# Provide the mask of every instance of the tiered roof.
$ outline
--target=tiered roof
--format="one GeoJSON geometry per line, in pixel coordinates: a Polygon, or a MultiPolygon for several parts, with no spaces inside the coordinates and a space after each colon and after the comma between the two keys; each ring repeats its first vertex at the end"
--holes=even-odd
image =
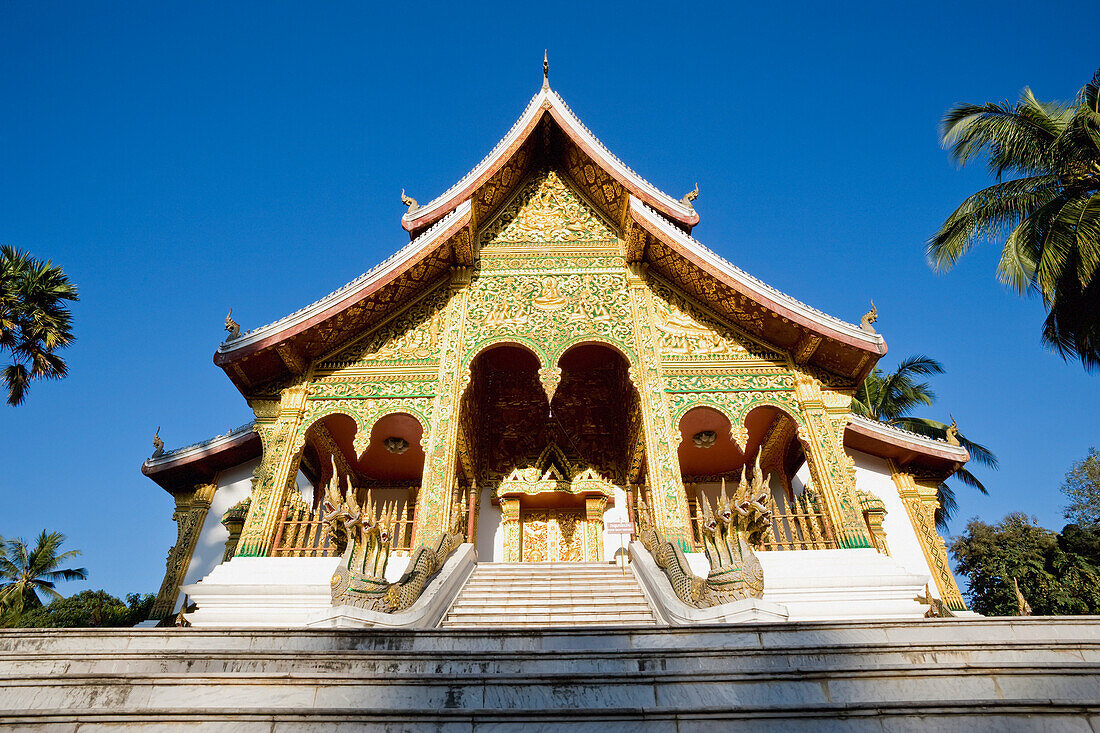
{"type": "Polygon", "coordinates": [[[738,269],[689,235],[699,218],[688,198],[678,200],[657,189],[607,150],[546,83],[505,136],[479,164],[444,193],[423,206],[410,207],[400,221],[413,240],[389,259],[331,294],[286,317],[221,344],[213,358],[245,395],[263,394],[266,384],[303,372],[310,361],[332,352],[348,339],[379,322],[413,294],[440,281],[451,267],[474,265],[478,222],[488,221],[506,203],[530,173],[545,165],[556,165],[612,222],[620,222],[632,261],[645,262],[716,309],[751,334],[790,352],[797,362],[819,366],[857,385],[887,350],[883,338],[810,307],[738,269]]]}

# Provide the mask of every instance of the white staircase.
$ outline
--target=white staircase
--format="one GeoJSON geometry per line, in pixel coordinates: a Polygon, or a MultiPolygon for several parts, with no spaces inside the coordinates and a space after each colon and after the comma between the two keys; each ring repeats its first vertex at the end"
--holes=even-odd
{"type": "Polygon", "coordinates": [[[440,628],[522,626],[542,627],[621,626],[655,626],[657,622],[647,601],[632,572],[608,563],[479,563],[441,623],[440,628]]]}

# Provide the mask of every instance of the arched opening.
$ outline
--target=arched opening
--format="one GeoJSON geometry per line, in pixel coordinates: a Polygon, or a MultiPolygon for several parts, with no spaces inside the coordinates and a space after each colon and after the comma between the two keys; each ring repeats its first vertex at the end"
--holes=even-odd
{"type": "Polygon", "coordinates": [[[638,394],[629,377],[629,364],[623,354],[601,343],[582,343],[569,348],[557,361],[562,374],[560,385],[554,393],[551,405],[557,439],[563,448],[619,485],[641,479],[636,471],[631,471],[631,439],[641,438],[640,430],[632,436],[631,426],[639,408],[638,394]]]}
{"type": "Polygon", "coordinates": [[[395,528],[394,555],[408,554],[413,542],[415,500],[422,481],[424,454],[421,442],[424,427],[413,415],[398,413],[384,416],[373,424],[368,441],[364,440],[356,420],[345,414],[335,413],[318,418],[306,430],[299,472],[309,479],[313,492],[304,492],[301,497],[292,494],[283,510],[277,530],[272,554],[279,556],[324,556],[334,554],[323,527],[325,490],[331,483],[341,497],[354,490],[357,503],[364,505],[368,495],[375,506],[392,503],[401,518],[395,528]]]}
{"type": "MultiPolygon", "coordinates": [[[[803,506],[795,500],[804,487],[795,477],[805,464],[805,455],[798,437],[798,426],[793,418],[781,409],[770,405],[761,405],[750,410],[737,431],[724,413],[713,407],[701,406],[688,410],[679,421],[680,441],[678,452],[696,542],[701,541],[702,514],[700,503],[706,500],[714,506],[725,480],[728,495],[732,497],[743,475],[752,478],[758,461],[762,475],[768,480],[776,518],[783,523],[803,506]]],[[[801,515],[790,521],[801,521],[801,515]]]]}
{"type": "Polygon", "coordinates": [[[459,444],[458,486],[477,486],[480,493],[476,539],[479,558],[484,561],[593,561],[605,558],[604,515],[614,506],[626,517],[624,484],[644,473],[644,456],[638,449],[641,436],[637,394],[629,380],[627,359],[607,345],[585,343],[570,348],[552,368],[544,368],[533,353],[517,344],[500,344],[483,351],[472,361],[470,383],[462,398],[459,444]]]}

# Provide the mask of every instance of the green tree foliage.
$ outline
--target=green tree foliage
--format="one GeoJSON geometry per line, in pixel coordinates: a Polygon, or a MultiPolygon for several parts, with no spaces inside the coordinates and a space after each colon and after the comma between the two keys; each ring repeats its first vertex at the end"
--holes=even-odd
{"type": "Polygon", "coordinates": [[[9,246],[0,246],[0,352],[8,352],[11,362],[3,369],[2,378],[7,390],[7,403],[14,406],[23,402],[30,382],[37,379],[62,378],[67,372],[67,364],[56,352],[72,343],[71,313],[65,303],[78,300],[77,290],[60,267],[42,261],[9,246]]]}
{"type": "Polygon", "coordinates": [[[1095,526],[1100,525],[1100,455],[1095,448],[1091,448],[1087,457],[1074,464],[1066,475],[1061,489],[1070,501],[1063,513],[1066,518],[1083,525],[1095,526]]]}
{"type": "Polygon", "coordinates": [[[967,596],[972,610],[985,615],[1003,616],[1016,614],[1016,599],[1012,583],[1014,577],[1035,615],[1068,615],[1100,613],[1100,534],[1097,529],[1071,524],[1058,533],[1037,526],[1032,519],[1022,513],[1011,513],[995,526],[974,519],[968,524],[965,534],[954,538],[950,547],[958,572],[967,577],[967,596]]]}
{"type": "Polygon", "coordinates": [[[1041,102],[1025,87],[1018,103],[958,104],[942,119],[942,140],[960,166],[984,159],[996,183],[968,197],[946,220],[929,242],[926,252],[934,268],[947,271],[974,245],[983,241],[1004,241],[997,273],[1000,280],[1021,294],[1039,293],[1048,311],[1042,334],[1044,343],[1065,357],[1077,357],[1089,371],[1100,366],[1100,277],[1096,275],[1100,259],[1100,69],[1071,104],[1041,102]],[[1006,174],[1021,176],[1004,181],[1006,174]]]}
{"type": "Polygon", "coordinates": [[[101,590],[86,590],[67,598],[56,599],[47,605],[8,618],[4,625],[20,627],[53,628],[131,627],[148,618],[156,597],[152,594],[127,594],[125,602],[101,590]]]}
{"type": "Polygon", "coordinates": [[[59,551],[66,537],[58,532],[47,532],[43,529],[33,550],[29,550],[25,541],[21,539],[7,540],[0,555],[0,610],[17,615],[43,605],[39,592],[51,600],[63,597],[54,589],[57,582],[87,578],[87,571],[83,568],[62,568],[61,566],[81,554],[79,550],[59,551]]]}
{"type": "MultiPolygon", "coordinates": [[[[911,411],[922,406],[932,406],[937,397],[924,377],[942,374],[944,370],[941,363],[927,356],[918,354],[905,358],[892,373],[886,373],[876,366],[855,393],[851,410],[856,414],[937,439],[945,439],[949,425],[938,421],[911,416],[911,411]]],[[[948,531],[947,524],[958,508],[954,488],[944,481],[938,489],[939,506],[935,517],[937,525],[944,532],[948,531]]],[[[968,439],[960,432],[957,437],[961,445],[969,451],[972,460],[994,470],[998,468],[998,460],[994,453],[986,447],[968,439]]],[[[986,495],[987,489],[978,478],[963,466],[952,477],[986,495]]]]}

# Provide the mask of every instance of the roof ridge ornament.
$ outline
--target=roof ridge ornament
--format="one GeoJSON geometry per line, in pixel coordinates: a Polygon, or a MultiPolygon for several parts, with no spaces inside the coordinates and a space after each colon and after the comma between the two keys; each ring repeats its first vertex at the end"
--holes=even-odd
{"type": "Polygon", "coordinates": [[[226,342],[230,341],[239,337],[240,333],[240,325],[235,320],[231,318],[232,313],[232,309],[231,307],[225,319],[224,328],[228,333],[226,340],[226,342]]]}
{"type": "Polygon", "coordinates": [[[961,443],[958,436],[959,430],[957,423],[953,415],[949,415],[952,423],[946,428],[945,437],[946,442],[953,446],[960,447],[961,443]]]}
{"type": "Polygon", "coordinates": [[[420,207],[417,200],[407,195],[404,188],[401,189],[401,197],[402,203],[408,207],[407,214],[411,214],[417,211],[420,207]]]}
{"type": "Polygon", "coordinates": [[[156,458],[164,454],[164,442],[159,436],[159,431],[160,427],[158,426],[155,432],[153,439],[154,452],[152,453],[151,458],[156,458]]]}
{"type": "Polygon", "coordinates": [[[680,203],[693,210],[693,206],[692,202],[698,197],[699,191],[698,183],[696,181],[694,189],[686,194],[680,199],[680,203]]]}
{"type": "Polygon", "coordinates": [[[872,324],[876,322],[878,318],[877,309],[871,299],[871,310],[862,316],[860,324],[860,329],[870,334],[876,334],[877,332],[872,324]]]}
{"type": "Polygon", "coordinates": [[[548,54],[548,50],[544,48],[543,72],[544,76],[542,88],[545,89],[549,89],[548,75],[549,73],[548,54]]]}

